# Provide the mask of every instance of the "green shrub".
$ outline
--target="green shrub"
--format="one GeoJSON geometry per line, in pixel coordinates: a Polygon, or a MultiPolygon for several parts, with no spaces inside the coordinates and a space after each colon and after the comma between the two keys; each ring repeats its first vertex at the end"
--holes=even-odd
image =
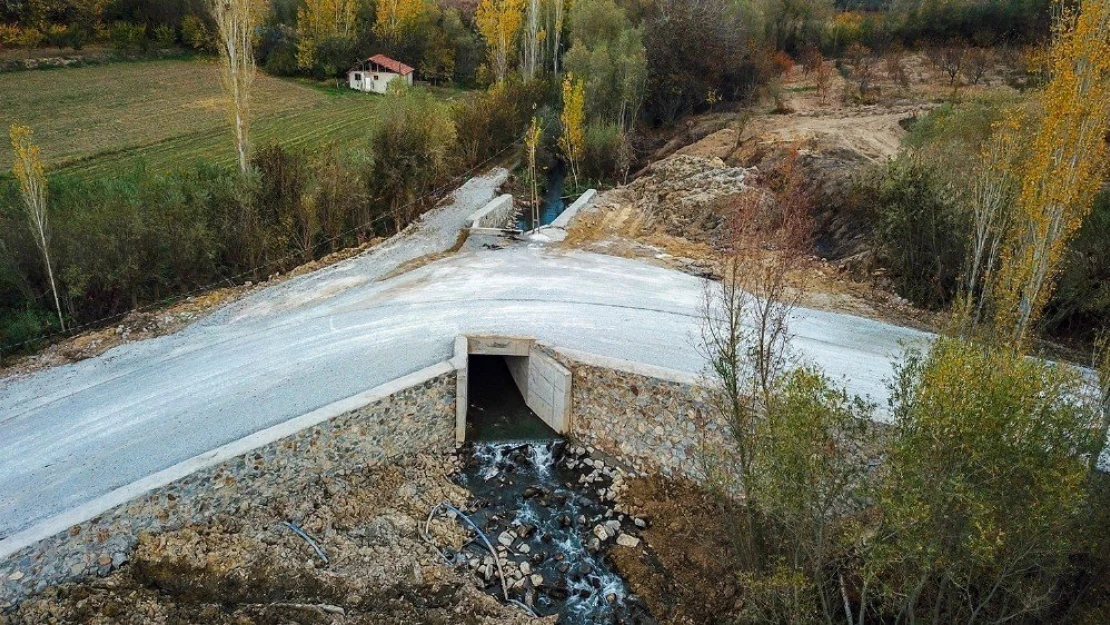
{"type": "Polygon", "coordinates": [[[890,163],[868,189],[876,214],[876,237],[889,267],[894,287],[899,294],[920,306],[937,309],[948,305],[956,295],[966,254],[966,224],[952,191],[936,168],[914,156],[905,156],[890,163]]]}
{"type": "Polygon", "coordinates": [[[627,138],[618,125],[613,124],[591,124],[587,127],[581,165],[582,175],[586,180],[598,183],[621,181],[625,179],[631,164],[631,150],[627,138]]]}
{"type": "Polygon", "coordinates": [[[24,351],[34,347],[40,338],[53,330],[57,322],[57,318],[51,311],[35,308],[26,308],[21,310],[0,311],[0,361],[5,353],[13,351],[24,351]]]}
{"type": "Polygon", "coordinates": [[[1099,330],[1110,329],[1110,187],[1099,194],[1090,213],[1077,233],[1068,248],[1057,287],[1047,307],[1043,322],[1045,330],[1052,335],[1090,341],[1099,330]]]}
{"type": "Polygon", "coordinates": [[[146,26],[139,24],[134,24],[126,22],[116,22],[111,25],[109,32],[109,38],[112,48],[118,52],[132,52],[145,49],[147,44],[146,35],[146,26]]]}
{"type": "Polygon", "coordinates": [[[382,117],[374,132],[370,142],[374,156],[370,180],[376,201],[388,206],[392,216],[394,229],[398,232],[420,213],[424,207],[418,204],[418,199],[428,194],[450,174],[452,157],[456,147],[456,128],[445,106],[424,90],[405,88],[393,89],[399,82],[395,81],[386,97],[387,101],[382,108],[382,117]]]}
{"type": "Polygon", "coordinates": [[[877,501],[887,535],[876,555],[893,607],[921,616],[933,613],[935,622],[1001,622],[1022,616],[1033,616],[1058,600],[1059,583],[1072,564],[1069,560],[1076,545],[1076,528],[1084,512],[1089,483],[1088,461],[1095,444],[1095,414],[1082,400],[1085,382],[1078,372],[1012,351],[943,337],[926,353],[910,353],[898,367],[891,398],[894,423],[882,494],[877,501]]]}
{"type": "Polygon", "coordinates": [[[199,17],[190,13],[183,18],[181,26],[181,38],[183,43],[195,50],[209,50],[213,44],[211,35],[204,21],[199,17]]]}
{"type": "Polygon", "coordinates": [[[464,99],[454,106],[452,116],[458,135],[457,154],[466,165],[475,165],[492,157],[520,139],[531,120],[553,93],[551,84],[542,80],[534,80],[526,83],[514,78],[502,83],[496,84],[487,91],[464,99]]]}
{"type": "Polygon", "coordinates": [[[175,29],[171,25],[164,24],[156,27],[153,34],[154,38],[154,44],[157,49],[168,49],[176,46],[177,36],[175,29]]]}
{"type": "Polygon", "coordinates": [[[92,39],[93,33],[89,26],[76,24],[72,24],[67,27],[64,42],[65,45],[75,50],[80,50],[92,39]]]}

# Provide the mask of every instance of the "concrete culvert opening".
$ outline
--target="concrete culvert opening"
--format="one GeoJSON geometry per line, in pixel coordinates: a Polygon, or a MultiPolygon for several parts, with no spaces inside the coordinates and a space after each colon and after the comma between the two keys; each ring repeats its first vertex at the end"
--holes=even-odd
{"type": "Polygon", "coordinates": [[[456,442],[460,444],[469,440],[545,440],[568,432],[570,428],[571,388],[572,381],[571,372],[543,349],[538,348],[532,338],[473,336],[459,338],[456,342],[456,358],[467,363],[459,370],[457,390],[456,442]]]}
{"type": "Polygon", "coordinates": [[[557,437],[558,433],[540,419],[528,406],[510,371],[510,360],[517,369],[526,367],[527,357],[480,355],[469,355],[468,360],[468,402],[465,440],[470,441],[530,441],[545,440],[557,437]]]}

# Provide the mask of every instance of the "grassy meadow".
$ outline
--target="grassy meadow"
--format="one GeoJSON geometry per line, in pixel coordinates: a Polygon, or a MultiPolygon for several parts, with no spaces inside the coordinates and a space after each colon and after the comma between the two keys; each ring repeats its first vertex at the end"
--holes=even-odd
{"type": "MultiPolygon", "coordinates": [[[[170,169],[203,161],[227,165],[234,161],[233,145],[217,67],[213,59],[135,62],[53,70],[0,73],[0,125],[5,131],[14,122],[32,127],[48,168],[87,178],[143,164],[156,170],[170,169]]],[[[324,87],[308,82],[270,77],[260,72],[255,83],[252,100],[251,138],[255,147],[277,142],[288,147],[310,148],[334,141],[349,142],[363,140],[376,117],[381,97],[342,89],[324,87]]],[[[11,150],[0,150],[0,171],[7,172],[11,165],[11,150]]]]}

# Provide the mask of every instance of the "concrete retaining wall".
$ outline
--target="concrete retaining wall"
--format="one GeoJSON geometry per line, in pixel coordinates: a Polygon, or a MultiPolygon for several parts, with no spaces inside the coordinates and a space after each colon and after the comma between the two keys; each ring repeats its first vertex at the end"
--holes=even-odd
{"type": "Polygon", "coordinates": [[[126,561],[141,532],[163,532],[206,521],[218,514],[232,514],[246,506],[265,505],[270,495],[304,486],[314,480],[422,453],[446,453],[454,449],[456,373],[453,364],[442,363],[402,379],[323,408],[189,460],[34,527],[0,541],[0,609],[52,584],[93,575],[106,575],[126,561]]]}
{"type": "Polygon", "coordinates": [[[567,350],[556,350],[555,355],[573,372],[573,386],[570,436],[582,443],[591,445],[628,463],[641,472],[652,468],[666,475],[682,476],[697,480],[704,479],[704,470],[697,458],[703,449],[719,449],[727,444],[727,425],[713,416],[707,390],[698,384],[698,378],[690,374],[567,350]]]}
{"type": "Polygon", "coordinates": [[[535,339],[524,337],[487,336],[458,337],[455,344],[455,355],[452,361],[460,372],[458,377],[456,427],[456,441],[459,445],[465,441],[466,423],[468,407],[467,394],[468,374],[466,370],[466,361],[470,354],[500,356],[504,357],[512,378],[529,408],[557,433],[567,434],[569,427],[572,373],[556,359],[551,351],[536,344],[535,339]]]}
{"type": "Polygon", "coordinates": [[[500,229],[509,228],[513,223],[515,212],[513,195],[505,194],[494,199],[481,209],[471,215],[466,221],[467,227],[471,229],[500,229]]]}

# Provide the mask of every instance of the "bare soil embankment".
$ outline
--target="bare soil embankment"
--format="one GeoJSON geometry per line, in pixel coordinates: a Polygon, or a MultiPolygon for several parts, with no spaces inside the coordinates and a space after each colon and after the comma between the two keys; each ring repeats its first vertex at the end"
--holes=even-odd
{"type": "MultiPolygon", "coordinates": [[[[903,61],[908,86],[881,75],[864,103],[853,94],[854,85],[835,71],[827,94],[820,96],[814,78],[797,69],[782,83],[781,109],[767,105],[739,113],[714,113],[686,121],[684,131],[656,153],[660,160],[645,168],[633,182],[602,194],[591,211],[580,216],[569,233],[567,245],[616,255],[646,259],[699,275],[712,276],[718,274],[713,246],[725,218],[720,207],[727,197],[762,185],[761,176],[795,153],[814,200],[815,246],[803,269],[795,277],[805,306],[879,319],[930,330],[943,322],[933,314],[917,309],[893,293],[870,237],[874,219],[867,209],[846,201],[856,183],[900,152],[907,127],[952,94],[945,78],[921,56],[909,55],[903,61]]],[[[963,92],[1006,88],[995,84],[964,88],[963,92]]]]}

